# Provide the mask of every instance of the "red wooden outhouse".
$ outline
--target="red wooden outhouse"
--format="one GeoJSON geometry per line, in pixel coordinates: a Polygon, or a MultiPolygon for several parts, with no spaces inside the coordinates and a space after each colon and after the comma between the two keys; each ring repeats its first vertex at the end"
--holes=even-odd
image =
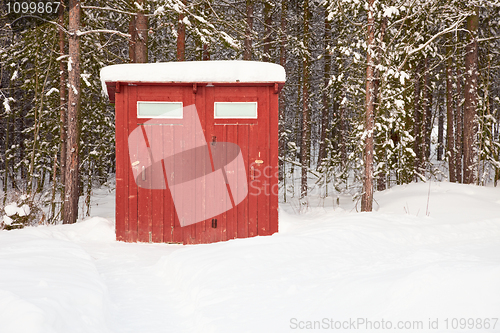
{"type": "Polygon", "coordinates": [[[270,235],[278,231],[278,95],[285,81],[285,70],[277,64],[246,61],[201,61],[146,64],[126,64],[109,66],[101,69],[101,80],[111,102],[115,103],[116,123],[116,240],[131,242],[159,242],[193,244],[214,242],[260,235],[270,235]]]}

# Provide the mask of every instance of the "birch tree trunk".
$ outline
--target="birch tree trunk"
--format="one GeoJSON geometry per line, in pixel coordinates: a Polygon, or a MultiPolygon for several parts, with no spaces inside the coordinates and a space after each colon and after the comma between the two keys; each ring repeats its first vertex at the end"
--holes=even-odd
{"type": "Polygon", "coordinates": [[[374,30],[374,19],[373,6],[374,0],[368,0],[367,41],[367,63],[366,86],[366,109],[365,116],[364,141],[365,145],[364,150],[364,166],[363,193],[361,201],[361,211],[366,212],[371,212],[373,203],[373,184],[374,142],[373,134],[374,124],[375,91],[374,82],[374,61],[373,57],[375,37],[374,30]]]}
{"type": "Polygon", "coordinates": [[[475,7],[475,14],[467,17],[467,29],[471,34],[470,42],[466,47],[465,70],[465,77],[464,98],[465,96],[464,112],[463,151],[463,183],[470,184],[476,183],[477,177],[478,152],[476,147],[477,141],[477,125],[476,116],[478,100],[478,94],[477,90],[478,82],[478,46],[477,41],[478,19],[478,9],[475,7]]]}
{"type": "Polygon", "coordinates": [[[80,39],[77,33],[80,27],[81,7],[79,0],[70,0],[69,3],[69,52],[68,79],[70,87],[68,97],[68,112],[67,153],[66,174],[64,206],[63,223],[67,224],[76,222],[78,215],[79,183],[79,124],[81,91],[80,86],[80,39]]]}

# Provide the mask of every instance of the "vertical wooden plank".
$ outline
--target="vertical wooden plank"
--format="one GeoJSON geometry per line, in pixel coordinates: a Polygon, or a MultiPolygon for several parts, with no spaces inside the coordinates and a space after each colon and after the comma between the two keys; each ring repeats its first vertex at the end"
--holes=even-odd
{"type": "MultiPolygon", "coordinates": [[[[163,192],[163,218],[162,222],[163,228],[163,242],[171,243],[174,242],[174,230],[175,214],[173,210],[173,201],[172,196],[170,190],[167,185],[167,188],[163,192]]],[[[166,171],[165,161],[162,161],[162,165],[164,177],[166,181],[166,171]]],[[[164,143],[168,134],[168,133],[164,133],[163,137],[164,143]]],[[[165,153],[168,149],[164,144],[164,149],[165,153]]]]}
{"type": "Polygon", "coordinates": [[[257,222],[256,217],[257,205],[255,187],[256,183],[252,180],[251,163],[251,158],[253,151],[251,144],[254,135],[258,134],[254,129],[255,125],[242,125],[238,127],[238,144],[241,150],[245,163],[245,167],[247,175],[248,187],[248,193],[247,198],[240,203],[237,207],[237,238],[245,238],[250,236],[248,235],[256,235],[256,228],[257,222]]]}
{"type": "MultiPolygon", "coordinates": [[[[212,130],[214,119],[213,115],[214,95],[214,87],[204,87],[204,108],[199,111],[203,114],[199,119],[203,119],[202,124],[207,145],[209,145],[211,138],[212,134],[212,130]]],[[[202,222],[204,226],[203,229],[204,230],[202,239],[203,243],[211,243],[212,231],[212,226],[211,221],[212,217],[206,219],[202,222]]],[[[209,201],[209,197],[210,187],[206,183],[203,190],[204,210],[205,215],[208,209],[209,201]]],[[[204,162],[211,164],[209,160],[204,162]]],[[[210,165],[209,170],[213,167],[210,165]]]]}
{"type": "MultiPolygon", "coordinates": [[[[211,242],[216,242],[220,241],[220,226],[222,222],[223,218],[223,213],[213,217],[215,219],[217,219],[217,228],[212,228],[211,233],[211,242]]],[[[217,142],[223,142],[223,126],[215,125],[215,120],[214,118],[211,126],[211,130],[212,136],[215,136],[217,142]]],[[[210,198],[215,201],[211,203],[216,205],[225,204],[224,199],[221,195],[219,192],[218,194],[216,184],[211,191],[210,198]]],[[[212,158],[214,167],[212,171],[216,171],[216,166],[218,162],[216,160],[217,156],[212,155],[212,158]]],[[[215,96],[220,95],[220,87],[215,87],[215,96]]],[[[209,145],[211,146],[214,144],[210,138],[209,145]]],[[[214,101],[218,99],[215,98],[214,101]]],[[[218,171],[219,173],[222,171],[218,171]]]]}
{"type": "MultiPolygon", "coordinates": [[[[127,151],[125,165],[127,165],[128,175],[128,206],[128,214],[129,216],[127,234],[127,241],[132,242],[136,242],[138,238],[138,205],[137,201],[138,197],[138,189],[132,172],[128,144],[128,138],[130,134],[137,126],[137,91],[135,86],[124,86],[123,92],[128,94],[128,124],[126,133],[127,133],[125,141],[126,151],[127,151]]],[[[132,147],[132,149],[137,149],[137,147],[132,147]]]]}
{"type": "MultiPolygon", "coordinates": [[[[195,96],[192,87],[183,87],[183,98],[185,107],[195,104],[195,96]]],[[[191,244],[197,244],[197,232],[198,228],[197,223],[193,223],[195,224],[190,225],[190,240],[191,244]]],[[[196,208],[199,201],[199,198],[197,198],[196,188],[193,188],[192,191],[193,200],[195,200],[195,206],[196,208]]],[[[199,133],[189,133],[185,132],[184,135],[189,137],[197,135],[199,133]]],[[[196,154],[192,154],[189,159],[196,159],[196,154]]],[[[196,167],[195,165],[188,166],[193,169],[193,174],[196,167]]],[[[195,121],[199,122],[199,118],[195,121]]]]}
{"type": "MultiPolygon", "coordinates": [[[[244,177],[247,183],[248,192],[246,197],[235,207],[233,208],[232,225],[232,232],[229,238],[234,239],[239,237],[239,228],[246,225],[248,230],[248,208],[250,193],[249,155],[248,157],[249,152],[248,141],[249,125],[244,124],[240,125],[234,126],[233,131],[233,142],[238,144],[243,161],[238,162],[237,170],[243,169],[246,177],[244,177]],[[243,165],[239,164],[243,162],[243,165]]],[[[244,176],[238,173],[237,176],[237,180],[244,176]]]]}
{"type": "MultiPolygon", "coordinates": [[[[187,238],[189,237],[189,233],[185,227],[181,227],[179,216],[177,213],[177,210],[182,210],[182,204],[175,205],[172,201],[172,208],[174,215],[174,238],[176,242],[187,244],[187,238]]],[[[177,154],[181,152],[181,145],[179,139],[183,134],[183,130],[182,126],[173,126],[172,135],[170,139],[170,144],[172,148],[171,154],[173,155],[177,154]]],[[[174,197],[179,189],[175,188],[176,189],[171,189],[172,197],[174,197]]],[[[178,176],[181,177],[181,175],[178,176]]]]}
{"type": "Polygon", "coordinates": [[[258,168],[260,172],[259,176],[261,192],[258,197],[257,201],[258,209],[258,235],[269,235],[269,228],[270,180],[269,178],[271,169],[269,146],[270,142],[270,128],[269,124],[270,120],[270,115],[268,89],[267,87],[258,87],[258,106],[259,124],[258,122],[259,134],[257,137],[258,155],[259,160],[263,161],[258,168]]]}
{"type": "MultiPolygon", "coordinates": [[[[184,127],[182,134],[182,139],[183,141],[180,146],[180,150],[183,154],[183,170],[186,170],[187,174],[191,174],[195,173],[196,167],[192,160],[196,158],[196,153],[191,153],[187,146],[191,146],[195,139],[196,133],[192,133],[193,128],[190,125],[189,128],[184,127]]],[[[183,232],[187,235],[183,238],[187,240],[187,244],[197,244],[197,225],[195,223],[185,227],[183,232]]],[[[194,95],[192,87],[182,87],[183,105],[185,108],[194,104],[194,95]]],[[[183,190],[186,197],[192,198],[194,200],[196,208],[196,190],[194,186],[192,187],[185,187],[183,190]]],[[[185,115],[184,122],[187,119],[185,115]]]]}
{"type": "Polygon", "coordinates": [[[116,240],[121,241],[125,241],[125,233],[128,223],[128,211],[126,211],[127,179],[128,162],[126,159],[128,152],[124,150],[127,127],[128,101],[124,92],[115,94],[115,135],[116,181],[115,214],[115,228],[116,240]]]}
{"type": "MultiPolygon", "coordinates": [[[[227,240],[227,217],[228,215],[226,210],[221,214],[220,214],[217,222],[216,235],[216,241],[222,241],[227,240]]],[[[219,125],[218,133],[220,136],[220,140],[218,135],[216,140],[220,143],[218,144],[228,142],[227,131],[227,125],[219,125]]],[[[231,207],[231,201],[229,196],[225,196],[220,197],[225,208],[231,207]]],[[[229,186],[226,183],[225,190],[227,191],[229,186]]],[[[219,172],[224,172],[224,170],[220,170],[219,172]]]]}
{"type": "MultiPolygon", "coordinates": [[[[174,154],[182,154],[183,150],[183,145],[182,141],[185,136],[189,135],[183,126],[174,126],[174,131],[175,135],[173,139],[174,145],[174,154]]],[[[182,227],[182,234],[183,244],[192,244],[192,239],[193,231],[192,225],[182,227]]],[[[177,214],[178,219],[182,218],[179,213],[184,209],[183,201],[178,201],[175,207],[177,214]]],[[[185,107],[188,102],[185,95],[183,95],[183,101],[185,107]]],[[[175,191],[187,191],[181,187],[175,188],[175,191]]],[[[182,177],[182,168],[179,175],[176,174],[175,177],[182,177]]],[[[184,193],[181,195],[184,196],[184,193]]],[[[181,221],[178,222],[181,223],[181,221]]]]}
{"type": "MultiPolygon", "coordinates": [[[[207,144],[210,146],[212,141],[212,137],[216,135],[214,125],[214,103],[215,99],[216,87],[210,86],[212,87],[207,86],[205,91],[206,95],[205,116],[205,136],[207,144]]],[[[207,243],[213,243],[215,240],[215,231],[212,227],[212,219],[218,217],[214,216],[209,218],[205,220],[206,225],[206,229],[205,234],[206,234],[205,241],[207,243]]],[[[215,190],[212,184],[207,184],[205,190],[206,206],[213,204],[209,201],[215,196],[215,190]]],[[[212,169],[213,172],[213,166],[212,169]]]]}
{"type": "MultiPolygon", "coordinates": [[[[156,189],[152,191],[152,242],[163,242],[163,231],[164,209],[164,195],[166,190],[156,189]]],[[[157,125],[155,126],[151,126],[152,137],[154,141],[150,143],[159,146],[154,148],[163,151],[164,143],[163,137],[164,127],[163,125],[157,125]]],[[[160,181],[160,177],[164,182],[166,188],[167,187],[166,182],[164,176],[164,171],[162,163],[160,161],[161,168],[156,168],[155,172],[161,172],[161,177],[159,175],[155,175],[155,181],[160,181]]]]}
{"type": "Polygon", "coordinates": [[[269,198],[270,202],[269,221],[270,235],[278,231],[278,189],[279,183],[278,185],[279,159],[278,161],[279,153],[278,149],[279,143],[279,95],[274,92],[274,87],[268,87],[267,92],[269,97],[270,123],[270,145],[269,143],[270,151],[270,165],[272,168],[272,173],[270,193],[271,193],[269,198]]]}
{"type": "MultiPolygon", "coordinates": [[[[165,209],[164,218],[164,237],[165,241],[177,243],[182,242],[182,231],[178,220],[176,215],[175,208],[173,200],[173,189],[167,188],[164,192],[165,201],[164,204],[165,209]]],[[[166,156],[173,156],[174,148],[171,144],[174,139],[174,134],[172,130],[164,132],[163,139],[164,152],[166,156]]],[[[165,165],[165,163],[174,163],[171,159],[166,162],[164,160],[164,169],[172,169],[172,165],[165,165]]],[[[164,176],[167,177],[166,173],[164,176]]]]}
{"type": "MultiPolygon", "coordinates": [[[[258,147],[259,135],[262,133],[259,133],[260,129],[258,124],[248,126],[249,130],[248,138],[246,143],[249,148],[248,166],[249,178],[249,186],[248,221],[248,233],[245,237],[252,237],[258,235],[258,214],[259,208],[258,203],[258,199],[262,192],[261,185],[260,169],[259,165],[254,162],[259,159],[258,154],[259,145],[258,147]]],[[[238,237],[242,237],[239,234],[238,237]]]]}
{"type": "MultiPolygon", "coordinates": [[[[237,218],[237,208],[233,207],[226,212],[225,222],[226,226],[226,231],[223,240],[234,239],[236,236],[237,226],[236,222],[237,218]]],[[[226,142],[228,142],[237,144],[237,131],[238,125],[227,125],[226,128],[227,133],[226,138],[226,142]]],[[[234,194],[232,194],[232,195],[234,199],[234,194]]],[[[229,185],[228,188],[229,190],[229,185]]]]}
{"type": "MultiPolygon", "coordinates": [[[[202,129],[205,130],[205,126],[206,120],[205,121],[206,114],[205,109],[206,105],[205,100],[205,87],[198,87],[196,92],[193,96],[193,101],[197,110],[198,117],[202,129]]],[[[196,216],[197,220],[202,219],[205,212],[206,199],[204,194],[205,190],[204,186],[202,185],[196,188],[195,196],[196,200],[196,204],[201,208],[199,212],[201,215],[196,216]]],[[[204,243],[204,240],[206,228],[206,220],[202,220],[196,224],[196,236],[195,241],[197,244],[204,243]]],[[[196,156],[196,163],[201,164],[204,166],[206,165],[207,161],[199,156],[196,156]]],[[[204,132],[199,134],[203,136],[202,138],[205,139],[205,135],[204,132]]]]}
{"type": "MultiPolygon", "coordinates": [[[[145,172],[145,181],[146,179],[145,187],[138,187],[138,241],[143,242],[149,242],[149,232],[153,230],[151,230],[151,214],[152,210],[151,203],[151,191],[152,181],[151,183],[152,175],[152,168],[146,168],[144,172],[145,172]]],[[[144,137],[151,137],[151,125],[141,125],[141,127],[144,137]]],[[[139,151],[139,156],[146,156],[146,154],[150,155],[150,149],[149,142],[147,142],[148,150],[147,152],[139,151]]]]}

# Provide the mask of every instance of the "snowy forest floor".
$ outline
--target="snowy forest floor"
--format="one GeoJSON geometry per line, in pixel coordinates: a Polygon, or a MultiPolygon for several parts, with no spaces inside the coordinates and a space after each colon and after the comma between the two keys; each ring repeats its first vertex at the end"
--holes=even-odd
{"type": "Polygon", "coordinates": [[[335,198],[312,198],[306,212],[298,214],[293,202],[280,204],[280,232],[272,236],[236,240],[208,245],[131,244],[114,241],[114,194],[105,188],[94,193],[92,216],[72,225],[45,226],[0,232],[0,332],[13,333],[132,332],[136,333],[171,332],[291,332],[304,330],[358,332],[500,332],[500,298],[500,188],[432,182],[398,186],[375,194],[375,213],[356,213],[353,200],[343,197],[338,206],[335,198]]]}

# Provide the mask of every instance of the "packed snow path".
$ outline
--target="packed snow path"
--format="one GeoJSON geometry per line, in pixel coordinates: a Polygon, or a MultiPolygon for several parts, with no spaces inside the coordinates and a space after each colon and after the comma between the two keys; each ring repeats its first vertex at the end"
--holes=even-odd
{"type": "Polygon", "coordinates": [[[97,194],[94,198],[96,217],[68,226],[39,227],[0,233],[0,332],[142,332],[292,332],[306,330],[328,331],[336,324],[345,332],[374,331],[376,326],[385,325],[376,332],[499,332],[500,308],[500,188],[486,188],[445,183],[433,183],[429,184],[410,184],[376,194],[375,213],[351,213],[353,203],[341,202],[341,207],[310,208],[306,214],[293,214],[293,206],[282,204],[280,214],[280,232],[274,236],[239,240],[207,245],[127,244],[114,241],[112,195],[97,194]],[[461,328],[459,319],[475,319],[461,328]],[[484,328],[487,318],[490,329],[484,328]],[[407,326],[398,330],[397,325],[407,326]]]}

